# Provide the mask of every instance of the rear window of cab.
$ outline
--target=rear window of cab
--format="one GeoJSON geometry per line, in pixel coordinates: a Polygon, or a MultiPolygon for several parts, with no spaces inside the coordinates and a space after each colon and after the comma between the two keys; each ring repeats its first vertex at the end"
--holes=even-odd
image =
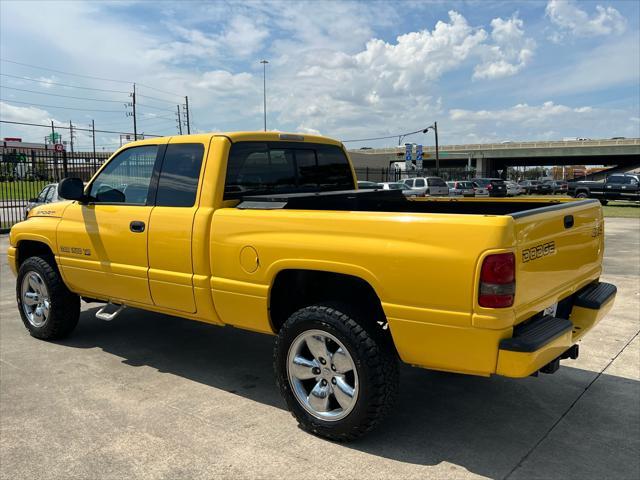
{"type": "Polygon", "coordinates": [[[265,194],[307,192],[339,190],[349,190],[354,188],[354,180],[349,162],[343,150],[338,146],[321,144],[289,142],[239,142],[232,145],[228,161],[224,193],[224,199],[237,199],[244,196],[265,194]]]}

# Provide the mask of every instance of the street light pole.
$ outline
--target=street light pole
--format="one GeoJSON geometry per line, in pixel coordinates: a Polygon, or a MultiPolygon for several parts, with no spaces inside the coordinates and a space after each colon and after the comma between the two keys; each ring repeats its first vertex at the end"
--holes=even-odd
{"type": "Polygon", "coordinates": [[[435,137],[435,144],[436,166],[436,174],[438,177],[439,173],[439,152],[438,133],[437,122],[434,122],[434,124],[424,129],[422,132],[426,134],[430,129],[434,131],[435,137]]]}
{"type": "Polygon", "coordinates": [[[264,131],[268,130],[267,129],[267,122],[266,117],[267,119],[266,92],[266,66],[269,62],[264,59],[259,62],[263,65],[263,101],[264,123],[264,131]]]}

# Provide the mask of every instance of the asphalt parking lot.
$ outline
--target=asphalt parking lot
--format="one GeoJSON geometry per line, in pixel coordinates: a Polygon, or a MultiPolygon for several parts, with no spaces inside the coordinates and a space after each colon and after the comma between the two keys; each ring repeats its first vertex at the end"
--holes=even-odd
{"type": "Polygon", "coordinates": [[[615,308],[582,343],[580,359],[566,362],[556,374],[524,379],[478,378],[403,367],[400,397],[395,413],[372,434],[352,444],[334,444],[303,433],[285,408],[274,384],[271,363],[272,337],[129,309],[111,323],[96,320],[94,306],[86,305],[76,332],[66,340],[49,344],[29,337],[19,318],[14,299],[14,278],[6,264],[7,235],[1,236],[0,349],[0,476],[7,479],[61,478],[166,478],[171,479],[226,478],[385,479],[389,478],[596,479],[640,479],[640,222],[636,219],[609,218],[606,222],[606,255],[603,279],[619,287],[615,308]]]}

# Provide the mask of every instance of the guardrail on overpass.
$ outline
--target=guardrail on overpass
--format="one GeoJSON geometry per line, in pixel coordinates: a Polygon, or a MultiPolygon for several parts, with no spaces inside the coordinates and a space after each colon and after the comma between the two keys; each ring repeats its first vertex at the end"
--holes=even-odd
{"type": "MultiPolygon", "coordinates": [[[[438,151],[445,152],[452,152],[459,151],[463,152],[518,149],[542,149],[565,148],[606,147],[616,147],[620,146],[627,147],[640,146],[640,138],[627,138],[623,139],[610,139],[594,140],[572,141],[544,141],[514,142],[479,144],[441,145],[438,151]]],[[[403,146],[379,148],[348,150],[354,152],[365,154],[387,154],[391,153],[404,152],[405,147],[403,146]]],[[[435,152],[435,146],[423,146],[424,151],[435,152]]]]}

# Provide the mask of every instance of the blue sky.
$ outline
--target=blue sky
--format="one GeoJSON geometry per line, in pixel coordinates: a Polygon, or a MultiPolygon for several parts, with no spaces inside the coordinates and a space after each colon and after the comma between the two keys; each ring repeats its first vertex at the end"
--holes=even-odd
{"type": "MultiPolygon", "coordinates": [[[[5,61],[0,62],[0,118],[7,120],[87,126],[93,118],[98,129],[131,131],[131,118],[125,115],[126,92],[135,80],[139,85],[139,130],[149,133],[175,134],[174,109],[189,94],[194,131],[251,130],[262,128],[262,57],[271,61],[267,67],[268,129],[326,134],[343,140],[388,135],[418,129],[438,121],[442,144],[516,140],[557,139],[568,137],[608,138],[614,136],[640,137],[640,1],[546,1],[512,2],[482,1],[454,2],[72,2],[1,2],[0,7],[0,55],[3,59],[61,71],[43,70],[5,61]],[[69,75],[62,72],[112,79],[120,82],[69,75]]],[[[45,134],[39,128],[1,125],[3,137],[17,135],[37,141],[45,134]]],[[[100,134],[98,144],[109,149],[119,142],[116,134],[100,134]]],[[[393,139],[350,144],[354,147],[391,145],[393,139]]],[[[80,131],[77,141],[82,146],[90,144],[89,135],[80,131]]],[[[429,143],[433,138],[417,136],[407,140],[429,143]]]]}

